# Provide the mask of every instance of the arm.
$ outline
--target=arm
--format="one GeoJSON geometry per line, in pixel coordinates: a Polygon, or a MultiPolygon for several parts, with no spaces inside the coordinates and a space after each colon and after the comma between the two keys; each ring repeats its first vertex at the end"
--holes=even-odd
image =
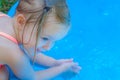
{"type": "Polygon", "coordinates": [[[47,67],[51,67],[58,66],[64,63],[71,62],[73,62],[73,59],[61,59],[57,60],[49,56],[45,55],[41,53],[40,53],[36,55],[35,62],[36,63],[40,65],[47,66],[47,67]]]}
{"type": "Polygon", "coordinates": [[[54,64],[55,64],[57,60],[49,56],[45,55],[41,53],[40,53],[36,55],[36,57],[35,61],[37,64],[49,67],[54,66],[54,64]]]}
{"type": "MultiPolygon", "coordinates": [[[[0,51],[1,53],[2,51],[2,56],[0,53],[0,61],[4,62],[4,64],[7,64],[12,70],[17,77],[18,78],[22,80],[44,80],[48,79],[48,80],[52,78],[57,76],[58,75],[62,73],[66,70],[67,70],[68,67],[72,65],[67,65],[65,66],[63,65],[50,68],[45,70],[40,71],[36,71],[36,73],[32,68],[30,64],[28,59],[26,58],[22,52],[18,47],[13,45],[9,45],[9,47],[7,44],[7,47],[2,47],[0,51]],[[14,46],[14,50],[13,48],[14,46]]],[[[70,64],[72,64],[71,62],[70,64]]]]}
{"type": "Polygon", "coordinates": [[[63,73],[64,72],[65,72],[71,68],[71,67],[75,65],[75,63],[67,63],[65,64],[61,64],[63,65],[53,67],[45,70],[39,71],[38,71],[35,73],[39,76],[36,77],[36,80],[49,80],[63,73]]]}
{"type": "Polygon", "coordinates": [[[5,46],[0,48],[0,53],[1,51],[0,57],[0,61],[3,62],[3,63],[8,65],[12,70],[16,76],[18,78],[22,80],[35,80],[35,73],[30,64],[29,61],[20,50],[18,47],[18,50],[16,45],[16,48],[13,49],[14,44],[13,46],[11,45],[6,46],[8,47],[5,46]]]}

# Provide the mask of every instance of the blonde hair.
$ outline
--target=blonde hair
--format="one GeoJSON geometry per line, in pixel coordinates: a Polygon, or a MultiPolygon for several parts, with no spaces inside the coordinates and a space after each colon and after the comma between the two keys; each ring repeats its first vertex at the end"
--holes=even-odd
{"type": "MultiPolygon", "coordinates": [[[[68,7],[66,3],[66,0],[20,0],[20,2],[17,8],[17,12],[18,14],[21,13],[25,15],[26,19],[27,19],[26,24],[24,27],[24,30],[25,30],[26,26],[28,23],[34,22],[33,30],[32,30],[31,34],[32,36],[35,27],[37,26],[37,31],[36,38],[37,38],[34,55],[33,61],[33,63],[35,58],[36,52],[36,51],[38,40],[38,36],[40,36],[41,31],[42,27],[45,22],[46,18],[47,20],[48,15],[53,13],[54,12],[56,20],[60,23],[66,25],[66,27],[69,27],[70,23],[70,15],[68,7]]],[[[25,43],[23,42],[23,38],[24,32],[23,30],[22,40],[22,44],[24,45],[29,43],[30,42],[25,43]]],[[[29,40],[30,41],[31,37],[29,40]]]]}

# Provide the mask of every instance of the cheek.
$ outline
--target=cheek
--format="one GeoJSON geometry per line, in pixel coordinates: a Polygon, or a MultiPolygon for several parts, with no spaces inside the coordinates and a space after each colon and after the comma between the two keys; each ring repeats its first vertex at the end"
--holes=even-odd
{"type": "Polygon", "coordinates": [[[45,45],[47,42],[46,42],[41,39],[39,39],[38,44],[38,46],[39,48],[45,45]]]}

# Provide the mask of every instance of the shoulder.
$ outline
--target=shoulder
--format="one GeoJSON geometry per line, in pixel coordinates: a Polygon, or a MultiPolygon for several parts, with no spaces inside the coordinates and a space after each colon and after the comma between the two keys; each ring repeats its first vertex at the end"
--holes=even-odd
{"type": "Polygon", "coordinates": [[[0,12],[0,16],[1,18],[4,17],[10,18],[7,14],[0,12]]]}
{"type": "Polygon", "coordinates": [[[5,14],[1,12],[0,13],[0,20],[11,20],[11,17],[6,14],[5,14]]]}
{"type": "Polygon", "coordinates": [[[2,12],[0,12],[0,15],[4,15],[6,16],[8,15],[2,12]]]}
{"type": "Polygon", "coordinates": [[[0,26],[7,26],[11,25],[12,19],[12,18],[5,14],[1,12],[0,13],[0,26]]]}

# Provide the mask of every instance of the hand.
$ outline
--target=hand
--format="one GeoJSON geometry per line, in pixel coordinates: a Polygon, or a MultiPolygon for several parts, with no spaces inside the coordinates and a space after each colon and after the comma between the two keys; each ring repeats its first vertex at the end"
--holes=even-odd
{"type": "Polygon", "coordinates": [[[69,80],[77,75],[81,69],[81,68],[78,64],[78,63],[73,62],[73,61],[72,57],[71,59],[64,59],[56,60],[55,64],[53,65],[56,66],[62,66],[66,69],[65,70],[63,74],[61,74],[62,78],[66,79],[64,80],[69,80]]]}
{"type": "Polygon", "coordinates": [[[63,64],[66,63],[73,63],[75,64],[71,67],[71,71],[76,73],[80,73],[79,72],[81,68],[78,64],[79,63],[74,63],[72,58],[70,59],[64,59],[56,60],[56,61],[54,65],[54,66],[58,66],[63,64]]]}
{"type": "Polygon", "coordinates": [[[78,74],[81,69],[82,69],[78,64],[78,63],[73,62],[69,62],[67,63],[63,63],[62,65],[66,67],[66,71],[73,72],[77,74],[78,74]]]}
{"type": "Polygon", "coordinates": [[[82,69],[77,62],[76,64],[72,66],[71,71],[77,74],[78,74],[81,69],[82,69]]]}
{"type": "Polygon", "coordinates": [[[70,63],[64,63],[63,66],[66,67],[66,71],[61,75],[63,79],[64,78],[65,80],[69,80],[77,75],[81,69],[81,67],[77,64],[79,63],[75,63],[74,62],[70,63]]]}

